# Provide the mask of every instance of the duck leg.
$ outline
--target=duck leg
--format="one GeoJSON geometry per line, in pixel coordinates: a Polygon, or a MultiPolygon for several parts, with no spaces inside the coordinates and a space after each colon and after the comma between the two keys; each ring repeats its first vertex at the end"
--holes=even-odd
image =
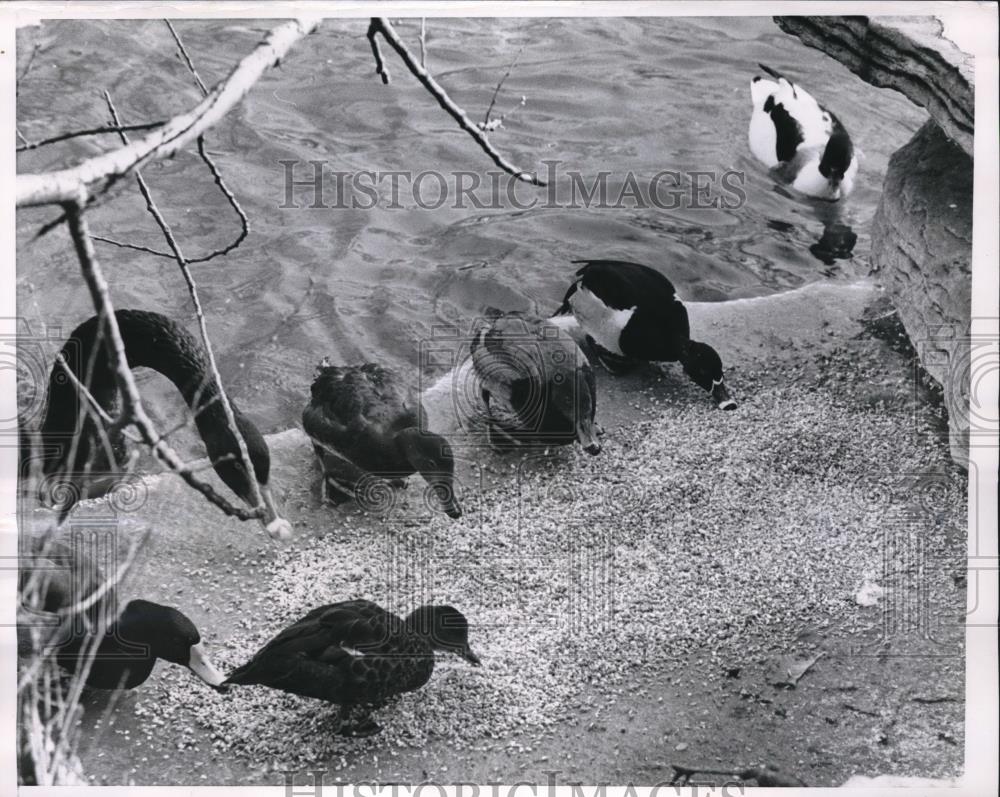
{"type": "Polygon", "coordinates": [[[509,451],[513,448],[523,448],[523,443],[519,440],[506,428],[502,424],[492,421],[487,431],[489,444],[496,451],[501,452],[505,452],[509,451]]]}
{"type": "Polygon", "coordinates": [[[598,361],[605,370],[613,375],[623,375],[635,369],[638,364],[638,361],[611,352],[597,344],[592,337],[588,336],[587,340],[595,354],[598,361]]]}
{"type": "Polygon", "coordinates": [[[487,415],[487,438],[490,445],[497,452],[506,452],[514,448],[520,448],[524,445],[516,436],[516,427],[505,424],[495,418],[491,404],[491,393],[483,388],[482,395],[487,415]]]}
{"type": "Polygon", "coordinates": [[[362,709],[358,711],[359,707],[352,704],[341,707],[342,718],[338,734],[342,736],[357,738],[372,736],[382,731],[382,727],[373,719],[371,709],[362,709]],[[351,714],[358,714],[357,720],[351,721],[351,714]]]}
{"type": "Polygon", "coordinates": [[[321,460],[323,471],[322,487],[323,499],[336,505],[354,499],[356,486],[367,476],[367,472],[341,456],[328,450],[316,446],[317,454],[321,460]]]}

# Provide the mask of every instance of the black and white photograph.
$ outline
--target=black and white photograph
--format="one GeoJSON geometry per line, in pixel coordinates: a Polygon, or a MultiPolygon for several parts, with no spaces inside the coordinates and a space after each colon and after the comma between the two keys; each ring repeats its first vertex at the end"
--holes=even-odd
{"type": "Polygon", "coordinates": [[[283,797],[530,797],[757,793],[758,788],[844,788],[866,794],[997,794],[997,497],[999,360],[997,5],[977,2],[783,3],[13,3],[0,8],[4,151],[2,369],[3,793],[151,787],[259,787],[283,797]]]}

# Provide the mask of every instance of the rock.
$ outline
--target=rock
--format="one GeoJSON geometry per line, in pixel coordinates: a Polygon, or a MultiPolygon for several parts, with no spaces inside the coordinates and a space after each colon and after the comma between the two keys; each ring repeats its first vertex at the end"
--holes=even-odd
{"type": "Polygon", "coordinates": [[[822,652],[814,655],[786,655],[772,662],[768,678],[768,682],[774,687],[786,689],[794,689],[803,676],[809,671],[824,654],[822,652]]]}
{"type": "Polygon", "coordinates": [[[971,285],[973,160],[943,134],[933,121],[927,121],[910,142],[891,157],[872,231],[872,268],[891,299],[927,373],[944,388],[952,458],[963,467],[968,467],[971,285]]]}
{"type": "Polygon", "coordinates": [[[875,606],[884,595],[885,591],[883,587],[866,577],[855,595],[855,601],[859,606],[866,607],[875,606]]]}
{"type": "Polygon", "coordinates": [[[934,17],[838,17],[791,16],[774,18],[781,29],[798,37],[806,44],[827,53],[845,65],[867,82],[878,87],[895,89],[926,110],[939,127],[971,157],[973,150],[974,108],[974,65],[972,56],[967,55],[943,35],[943,25],[934,17]]]}
{"type": "Polygon", "coordinates": [[[890,160],[872,230],[872,266],[886,290],[927,373],[943,387],[948,418],[951,455],[956,464],[968,468],[971,283],[971,239],[973,184],[974,60],[944,36],[942,23],[932,17],[796,17],[774,17],[778,27],[837,59],[871,85],[895,89],[929,112],[931,119],[890,160]]]}

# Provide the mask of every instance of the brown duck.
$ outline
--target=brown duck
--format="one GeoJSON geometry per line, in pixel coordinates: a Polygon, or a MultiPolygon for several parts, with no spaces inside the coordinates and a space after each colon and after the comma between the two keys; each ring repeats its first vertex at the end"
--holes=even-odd
{"type": "Polygon", "coordinates": [[[225,685],[260,685],[340,705],[338,734],[350,736],[370,736],[382,730],[370,713],[396,694],[418,690],[428,682],[434,670],[434,650],[451,652],[478,666],[480,662],[469,646],[469,623],[458,609],[443,605],[425,605],[416,609],[404,620],[368,600],[354,600],[318,607],[280,633],[226,679],[225,685]],[[351,723],[351,714],[356,711],[359,717],[351,723]]]}

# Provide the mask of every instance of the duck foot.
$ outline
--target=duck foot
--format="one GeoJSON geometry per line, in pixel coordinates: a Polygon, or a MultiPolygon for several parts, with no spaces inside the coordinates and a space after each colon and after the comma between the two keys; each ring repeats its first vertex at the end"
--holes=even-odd
{"type": "Polygon", "coordinates": [[[617,355],[603,348],[594,342],[592,338],[588,338],[592,348],[599,363],[607,372],[613,375],[624,375],[634,370],[639,364],[639,362],[630,358],[617,355]]]}
{"type": "Polygon", "coordinates": [[[523,443],[516,439],[510,432],[495,424],[489,427],[487,432],[489,444],[495,452],[502,453],[507,453],[513,450],[517,450],[523,448],[523,443]]]}
{"type": "Polygon", "coordinates": [[[344,491],[337,486],[329,478],[324,478],[321,483],[321,499],[324,503],[328,503],[337,506],[350,501],[353,497],[351,494],[344,491]]]}
{"type": "Polygon", "coordinates": [[[362,738],[376,735],[384,729],[369,715],[365,718],[355,723],[342,724],[337,735],[354,738],[362,738]]]}

